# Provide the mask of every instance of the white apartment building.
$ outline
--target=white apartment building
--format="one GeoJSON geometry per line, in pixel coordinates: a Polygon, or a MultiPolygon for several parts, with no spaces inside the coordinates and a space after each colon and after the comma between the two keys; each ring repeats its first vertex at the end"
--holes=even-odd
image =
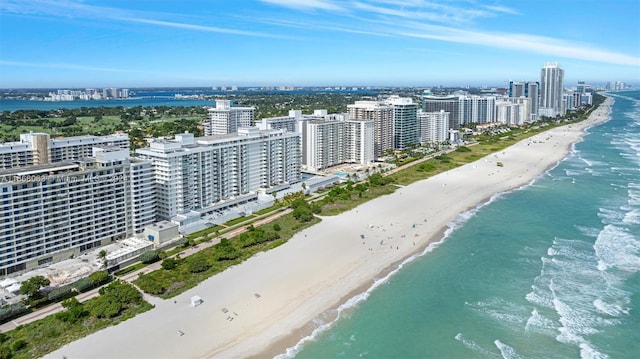
{"type": "Polygon", "coordinates": [[[129,155],[127,149],[96,149],[95,156],[71,163],[46,164],[0,170],[0,224],[0,276],[31,269],[40,265],[68,258],[71,254],[78,255],[83,251],[125,238],[132,233],[130,209],[129,155]]]}
{"type": "Polygon", "coordinates": [[[67,160],[76,160],[93,156],[93,148],[102,146],[115,147],[129,150],[129,139],[127,134],[123,133],[118,133],[106,136],[90,136],[92,135],[61,138],[56,138],[52,139],[49,134],[43,133],[28,133],[20,135],[20,141],[16,142],[0,143],[0,168],[4,169],[29,166],[36,164],[42,164],[55,163],[67,160]]]}
{"type": "Polygon", "coordinates": [[[218,100],[216,103],[216,107],[208,109],[208,117],[204,122],[204,136],[224,135],[237,132],[240,127],[249,127],[253,126],[255,107],[238,107],[234,106],[231,100],[218,100]]]}
{"type": "Polygon", "coordinates": [[[197,138],[188,133],[176,135],[174,140],[155,139],[151,141],[149,147],[136,150],[140,158],[152,161],[156,195],[156,207],[158,219],[165,220],[173,220],[177,215],[191,214],[203,218],[236,203],[239,198],[252,195],[259,189],[267,188],[299,182],[301,163],[300,145],[301,139],[300,134],[280,130],[260,131],[257,127],[239,128],[238,133],[218,136],[208,136],[197,138]]]}
{"type": "Polygon", "coordinates": [[[357,101],[353,104],[347,105],[348,115],[350,120],[371,120],[374,124],[374,159],[380,158],[389,150],[393,150],[394,146],[393,127],[394,110],[390,104],[385,104],[375,101],[357,101]]]}
{"type": "Polygon", "coordinates": [[[442,110],[435,112],[425,112],[420,110],[418,113],[418,117],[420,121],[420,132],[421,136],[420,140],[421,144],[430,143],[441,143],[448,140],[449,132],[449,113],[442,110]]]}
{"type": "Polygon", "coordinates": [[[526,115],[529,108],[525,104],[521,104],[517,102],[512,101],[509,99],[501,99],[496,104],[496,121],[509,126],[519,126],[524,124],[526,115]]]}
{"type": "Polygon", "coordinates": [[[301,132],[297,122],[303,119],[303,115],[301,110],[290,110],[288,116],[273,117],[269,118],[264,118],[256,122],[255,126],[262,130],[279,130],[283,129],[289,132],[301,132]]]}
{"type": "Polygon", "coordinates": [[[143,231],[145,226],[155,222],[156,220],[156,209],[155,182],[152,162],[148,160],[144,160],[137,158],[130,158],[130,201],[132,228],[135,233],[139,233],[143,231]]]}
{"type": "Polygon", "coordinates": [[[364,165],[370,165],[374,160],[374,120],[349,120],[348,115],[344,114],[340,116],[327,116],[323,119],[317,119],[302,122],[303,148],[304,146],[303,167],[310,171],[319,171],[334,166],[346,163],[352,163],[364,165]]]}
{"type": "Polygon", "coordinates": [[[0,169],[6,169],[18,167],[23,167],[33,165],[33,150],[30,143],[18,142],[7,142],[0,144],[0,169]]]}
{"type": "Polygon", "coordinates": [[[553,117],[565,115],[566,107],[563,108],[563,88],[564,70],[556,63],[546,63],[541,71],[541,88],[539,116],[553,117]]]}

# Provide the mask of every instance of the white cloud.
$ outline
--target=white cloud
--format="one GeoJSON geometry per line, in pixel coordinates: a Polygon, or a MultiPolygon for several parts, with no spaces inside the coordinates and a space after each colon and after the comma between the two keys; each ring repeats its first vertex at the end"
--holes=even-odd
{"type": "Polygon", "coordinates": [[[4,60],[0,60],[0,65],[3,66],[24,67],[39,68],[50,68],[59,69],[80,70],[88,71],[109,72],[117,72],[138,73],[142,71],[138,70],[124,69],[101,67],[98,67],[82,65],[63,63],[41,63],[27,62],[4,60]]]}
{"type": "Polygon", "coordinates": [[[332,10],[337,10],[341,11],[345,9],[336,2],[327,0],[260,0],[261,2],[296,9],[309,9],[332,10]]]}

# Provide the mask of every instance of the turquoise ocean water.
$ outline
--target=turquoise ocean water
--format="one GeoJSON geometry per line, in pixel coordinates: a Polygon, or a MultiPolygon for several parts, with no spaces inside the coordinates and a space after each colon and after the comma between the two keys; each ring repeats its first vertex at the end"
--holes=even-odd
{"type": "Polygon", "coordinates": [[[590,129],[583,142],[576,144],[571,155],[554,168],[526,187],[497,196],[487,204],[460,217],[445,240],[407,263],[393,275],[379,281],[375,288],[354,298],[339,309],[339,320],[333,321],[318,319],[316,333],[281,357],[318,358],[640,358],[640,91],[611,94],[615,99],[610,121],[590,129]]]}

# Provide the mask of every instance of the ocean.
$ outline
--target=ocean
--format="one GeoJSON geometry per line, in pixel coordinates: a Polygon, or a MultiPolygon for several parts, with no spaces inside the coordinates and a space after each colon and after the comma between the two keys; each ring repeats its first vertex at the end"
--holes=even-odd
{"type": "Polygon", "coordinates": [[[377,281],[373,288],[353,298],[333,313],[326,313],[315,321],[316,332],[279,357],[313,358],[640,358],[640,91],[609,94],[615,98],[610,121],[592,128],[582,142],[576,144],[567,158],[525,187],[495,196],[491,201],[459,217],[448,231],[445,239],[405,262],[390,275],[377,281]]]}

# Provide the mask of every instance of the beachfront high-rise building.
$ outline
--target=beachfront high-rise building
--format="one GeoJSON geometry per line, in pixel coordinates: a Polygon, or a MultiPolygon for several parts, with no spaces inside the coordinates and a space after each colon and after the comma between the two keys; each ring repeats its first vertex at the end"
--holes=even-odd
{"type": "Polygon", "coordinates": [[[420,142],[419,123],[417,115],[418,105],[410,98],[395,96],[391,96],[382,102],[391,106],[393,110],[393,148],[397,150],[403,150],[407,149],[412,145],[418,145],[420,142]]]}
{"type": "Polygon", "coordinates": [[[394,109],[390,104],[385,104],[375,101],[357,101],[353,104],[347,105],[348,114],[350,120],[372,120],[374,124],[374,158],[381,158],[388,150],[393,150],[394,144],[393,127],[394,109]]]}
{"type": "Polygon", "coordinates": [[[234,106],[231,100],[216,100],[216,107],[208,109],[208,117],[204,122],[204,136],[224,135],[237,132],[240,127],[249,127],[253,126],[255,107],[240,107],[234,106]]]}
{"type": "Polygon", "coordinates": [[[539,82],[517,82],[511,81],[509,85],[509,98],[518,98],[522,97],[530,99],[529,106],[529,114],[527,114],[527,122],[533,122],[537,120],[538,113],[539,109],[539,82]]]}
{"type": "Polygon", "coordinates": [[[174,140],[152,139],[149,147],[135,150],[140,158],[149,160],[153,163],[157,217],[162,220],[172,220],[182,226],[189,224],[190,218],[200,219],[239,204],[257,198],[255,191],[299,182],[301,165],[300,144],[301,139],[300,134],[278,130],[261,131],[255,127],[238,128],[238,133],[234,134],[194,138],[193,134],[188,133],[176,135],[174,140]]]}
{"type": "Polygon", "coordinates": [[[48,263],[68,258],[71,254],[78,255],[82,252],[126,237],[132,233],[129,154],[127,150],[116,148],[95,148],[93,156],[66,163],[55,163],[0,169],[0,192],[3,201],[0,207],[0,247],[0,276],[22,271],[48,263]]]}
{"type": "Polygon", "coordinates": [[[347,114],[334,114],[301,121],[303,148],[303,167],[310,171],[319,171],[334,166],[346,163],[369,165],[374,161],[374,120],[349,120],[347,114]]]}
{"type": "Polygon", "coordinates": [[[433,96],[429,94],[423,94],[423,111],[431,113],[434,112],[438,112],[442,110],[449,113],[449,129],[459,129],[462,122],[462,116],[461,105],[459,96],[433,96]]]}
{"type": "Polygon", "coordinates": [[[130,182],[131,218],[132,228],[135,233],[142,232],[145,226],[156,221],[156,208],[155,183],[154,178],[153,165],[151,161],[132,157],[130,160],[130,182]]]}
{"type": "Polygon", "coordinates": [[[540,116],[553,117],[564,115],[565,109],[563,106],[563,90],[564,70],[556,63],[548,63],[541,69],[541,89],[539,113],[540,116]]]}
{"type": "Polygon", "coordinates": [[[436,112],[425,112],[420,110],[418,113],[418,117],[420,121],[420,130],[421,138],[420,142],[423,144],[428,143],[433,143],[433,144],[445,142],[448,138],[449,126],[449,113],[443,110],[436,112]]]}
{"type": "Polygon", "coordinates": [[[20,135],[20,141],[4,143],[0,144],[0,168],[4,169],[29,166],[39,164],[57,163],[62,161],[71,160],[78,160],[87,157],[93,156],[93,148],[105,146],[112,147],[117,147],[123,149],[129,149],[129,139],[127,134],[121,133],[104,136],[91,136],[91,135],[51,139],[49,134],[43,133],[28,133],[20,135]]]}

